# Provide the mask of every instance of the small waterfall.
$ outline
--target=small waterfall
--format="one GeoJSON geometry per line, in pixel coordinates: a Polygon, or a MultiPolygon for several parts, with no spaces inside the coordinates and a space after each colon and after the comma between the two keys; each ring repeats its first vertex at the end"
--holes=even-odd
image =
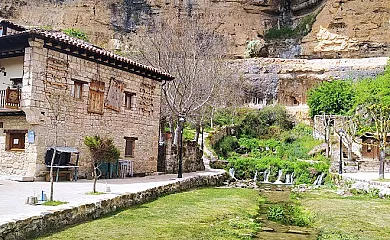
{"type": "Polygon", "coordinates": [[[264,183],[269,183],[269,180],[270,170],[268,169],[264,171],[264,183]]]}
{"type": "Polygon", "coordinates": [[[314,181],[313,185],[318,185],[318,186],[322,184],[323,178],[325,174],[326,173],[321,173],[321,175],[317,176],[316,180],[314,181]]]}
{"type": "Polygon", "coordinates": [[[283,172],[283,171],[281,168],[278,172],[278,176],[276,181],[273,183],[278,184],[282,184],[281,179],[283,172]]]}
{"type": "Polygon", "coordinates": [[[294,182],[295,172],[293,172],[291,176],[290,183],[290,184],[294,184],[294,182]]]}
{"type": "Polygon", "coordinates": [[[230,168],[229,170],[229,174],[232,179],[236,179],[234,175],[235,175],[235,169],[234,168],[230,168]]]}
{"type": "Polygon", "coordinates": [[[291,184],[291,180],[290,177],[291,175],[287,173],[285,177],[285,184],[291,184]]]}
{"type": "Polygon", "coordinates": [[[258,171],[256,170],[254,177],[253,181],[254,180],[256,183],[258,175],[258,171]]]}

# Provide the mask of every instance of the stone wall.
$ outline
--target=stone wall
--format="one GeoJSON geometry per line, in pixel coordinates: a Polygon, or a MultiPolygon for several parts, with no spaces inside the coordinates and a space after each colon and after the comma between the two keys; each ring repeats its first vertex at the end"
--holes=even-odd
{"type": "Polygon", "coordinates": [[[28,143],[27,138],[27,134],[25,141],[25,151],[21,151],[17,150],[13,151],[5,151],[6,147],[6,135],[4,132],[5,129],[20,130],[29,130],[33,127],[27,123],[25,116],[0,116],[0,120],[3,124],[3,128],[0,128],[0,175],[7,176],[34,176],[35,166],[35,160],[37,153],[36,145],[28,143]]]}
{"type": "Polygon", "coordinates": [[[43,40],[30,41],[31,48],[26,48],[21,105],[26,114],[27,121],[31,126],[30,130],[34,130],[36,135],[35,140],[37,168],[34,173],[39,176],[41,171],[45,169],[44,164],[44,158],[46,147],[54,145],[75,147],[81,151],[80,158],[80,175],[85,177],[90,169],[90,159],[89,152],[83,142],[84,137],[98,134],[103,137],[113,138],[115,144],[121,152],[121,158],[124,158],[125,142],[125,137],[135,138],[134,157],[129,159],[134,160],[134,173],[151,173],[157,170],[158,135],[161,92],[161,83],[156,81],[120,70],[43,47],[43,40]],[[135,107],[131,109],[125,109],[123,100],[119,113],[104,106],[103,114],[88,113],[89,98],[89,89],[91,81],[97,80],[105,83],[104,94],[106,100],[111,78],[125,82],[124,90],[135,94],[135,107]],[[75,80],[84,82],[81,99],[76,99],[71,96],[75,80]]]}
{"type": "Polygon", "coordinates": [[[13,240],[29,238],[55,230],[62,229],[67,226],[76,224],[95,219],[122,209],[154,200],[161,196],[191,189],[203,186],[215,186],[222,185],[228,176],[224,173],[213,175],[207,175],[192,177],[184,180],[153,188],[140,192],[120,195],[113,198],[79,206],[63,208],[53,212],[47,212],[39,216],[32,217],[27,219],[10,222],[0,226],[0,239],[5,240],[13,240]]]}
{"type": "Polygon", "coordinates": [[[213,132],[209,133],[208,138],[207,136],[209,142],[211,146],[213,146],[223,138],[229,135],[232,135],[232,130],[234,133],[234,127],[225,126],[220,129],[213,132]]]}
{"type": "MultiPolygon", "coordinates": [[[[205,170],[205,168],[202,157],[203,156],[203,152],[195,141],[183,141],[183,154],[182,159],[183,157],[182,167],[184,173],[192,172],[201,171],[205,170]]],[[[165,142],[167,143],[165,163],[165,173],[178,173],[178,147],[172,144],[171,139],[165,142]]]]}

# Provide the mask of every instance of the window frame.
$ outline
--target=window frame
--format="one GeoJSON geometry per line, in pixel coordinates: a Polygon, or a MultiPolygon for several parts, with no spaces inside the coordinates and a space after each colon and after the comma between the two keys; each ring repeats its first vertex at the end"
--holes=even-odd
{"type": "Polygon", "coordinates": [[[135,108],[135,99],[136,93],[132,92],[125,91],[125,92],[124,96],[125,94],[124,105],[125,109],[130,110],[134,110],[135,108]],[[128,105],[128,100],[129,98],[130,105],[128,105]]]}
{"type": "Polygon", "coordinates": [[[139,139],[138,138],[130,137],[124,137],[125,141],[125,143],[124,156],[127,157],[134,158],[135,154],[134,155],[135,145],[135,141],[139,139]],[[129,147],[131,147],[131,152],[130,154],[128,151],[128,143],[131,143],[131,146],[130,145],[129,147]]]}
{"type": "Polygon", "coordinates": [[[26,130],[4,130],[4,133],[6,133],[6,139],[5,150],[8,151],[25,151],[26,145],[26,135],[28,131],[26,130]],[[18,139],[18,144],[15,144],[13,140],[18,139]]]}
{"type": "Polygon", "coordinates": [[[72,97],[77,100],[83,100],[83,96],[84,84],[86,84],[87,83],[79,80],[71,80],[73,81],[72,92],[72,97]],[[76,94],[76,92],[78,89],[78,94],[76,94]],[[78,95],[80,96],[77,96],[78,95]]]}

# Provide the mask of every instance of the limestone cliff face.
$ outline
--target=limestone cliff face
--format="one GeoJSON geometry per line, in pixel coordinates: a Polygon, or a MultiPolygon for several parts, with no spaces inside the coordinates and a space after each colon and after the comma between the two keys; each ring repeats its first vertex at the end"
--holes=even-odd
{"type": "Polygon", "coordinates": [[[114,33],[114,32],[111,26],[110,3],[109,5],[110,0],[106,1],[102,0],[86,0],[82,1],[76,0],[54,0],[50,1],[44,0],[36,0],[32,1],[26,0],[0,0],[0,17],[9,19],[23,25],[44,27],[57,29],[74,28],[80,29],[86,32],[93,43],[100,45],[105,46],[114,33]]]}
{"type": "Polygon", "coordinates": [[[93,43],[106,47],[110,39],[118,39],[126,44],[131,34],[141,26],[150,24],[153,18],[157,18],[171,14],[192,14],[202,19],[207,19],[206,25],[211,31],[215,31],[225,36],[231,44],[231,54],[243,57],[246,41],[262,37],[265,29],[273,25],[278,14],[277,10],[277,3],[266,4],[264,0],[236,0],[228,1],[208,0],[204,1],[196,0],[179,1],[175,0],[142,0],[138,1],[126,0],[62,0],[53,1],[37,0],[33,1],[23,0],[0,0],[0,17],[10,19],[24,25],[36,25],[57,28],[67,28],[71,27],[80,29],[86,32],[93,43]]]}
{"type": "Polygon", "coordinates": [[[311,55],[317,57],[331,58],[340,57],[360,57],[383,56],[388,56],[390,52],[389,46],[390,44],[390,0],[372,0],[368,1],[360,0],[328,0],[319,14],[310,34],[302,40],[302,53],[306,55],[311,55]]]}
{"type": "Polygon", "coordinates": [[[366,77],[373,77],[383,72],[388,60],[385,56],[381,58],[347,59],[315,59],[311,60],[301,59],[288,59],[266,58],[239,60],[231,61],[231,67],[238,73],[237,76],[245,80],[247,84],[247,103],[259,107],[264,104],[279,103],[288,106],[297,106],[306,104],[306,98],[307,90],[323,81],[334,79],[358,79],[366,77]]]}
{"type": "Polygon", "coordinates": [[[311,33],[302,40],[302,44],[296,41],[277,43],[270,47],[269,56],[290,58],[299,55],[307,55],[311,57],[331,58],[384,56],[389,54],[390,34],[390,0],[374,0],[368,1],[356,0],[214,0],[95,0],[0,0],[0,17],[15,20],[21,24],[36,25],[58,28],[67,28],[72,27],[81,29],[89,35],[91,41],[106,48],[111,39],[121,40],[125,45],[130,42],[131,34],[141,26],[150,24],[153,18],[167,17],[171,14],[189,14],[205,20],[205,24],[210,30],[222,34],[229,41],[231,56],[242,57],[244,53],[246,42],[250,40],[263,38],[265,31],[281,24],[289,24],[296,25],[302,17],[315,12],[320,11],[314,24],[311,33]],[[282,48],[282,52],[277,51],[282,48]]]}

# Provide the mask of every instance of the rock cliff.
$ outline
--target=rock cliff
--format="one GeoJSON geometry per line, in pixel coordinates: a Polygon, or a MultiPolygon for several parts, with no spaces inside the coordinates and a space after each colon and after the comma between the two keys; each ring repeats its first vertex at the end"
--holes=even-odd
{"type": "Polygon", "coordinates": [[[232,56],[243,57],[247,41],[264,38],[264,33],[269,29],[284,25],[296,26],[302,17],[319,11],[311,32],[302,41],[302,45],[298,40],[277,41],[270,46],[269,57],[293,57],[300,55],[311,57],[329,58],[352,57],[377,57],[389,54],[390,34],[390,0],[373,0],[369,1],[357,0],[209,0],[202,1],[198,0],[67,0],[0,0],[0,17],[18,21],[22,24],[35,25],[57,28],[66,28],[71,27],[78,28],[88,33],[90,40],[96,44],[107,47],[110,40],[123,42],[125,47],[130,41],[131,33],[135,32],[141,26],[150,24],[153,18],[158,18],[164,16],[183,14],[195,16],[204,21],[206,27],[226,37],[230,43],[230,52],[232,56]],[[282,53],[277,50],[283,48],[282,53]]]}
{"type": "Polygon", "coordinates": [[[265,104],[274,103],[279,103],[288,106],[297,106],[306,104],[306,94],[307,90],[321,82],[334,79],[351,79],[355,80],[367,77],[373,77],[383,72],[388,60],[385,56],[380,58],[348,59],[315,59],[311,60],[301,59],[260,58],[256,59],[236,60],[231,62],[231,66],[237,73],[237,77],[240,77],[247,82],[247,103],[250,105],[260,107],[265,104]]]}
{"type": "Polygon", "coordinates": [[[319,13],[311,31],[302,41],[302,54],[311,56],[327,58],[356,57],[388,56],[390,52],[389,46],[390,44],[390,0],[372,0],[368,1],[360,0],[328,0],[324,6],[323,10],[319,13]]]}

